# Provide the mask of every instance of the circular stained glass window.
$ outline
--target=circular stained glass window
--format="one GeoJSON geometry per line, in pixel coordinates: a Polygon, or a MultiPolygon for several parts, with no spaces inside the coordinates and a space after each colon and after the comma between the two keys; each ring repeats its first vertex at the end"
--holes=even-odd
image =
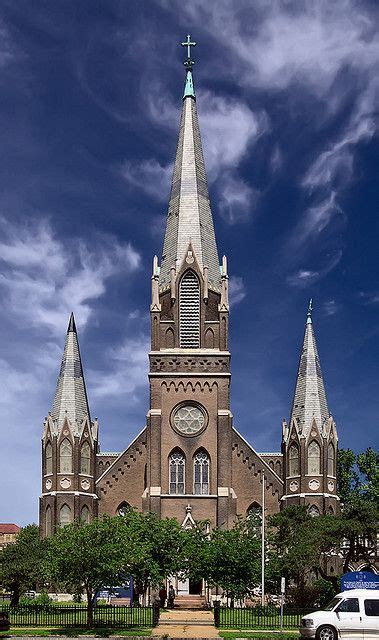
{"type": "Polygon", "coordinates": [[[173,427],[179,432],[184,435],[194,435],[200,432],[204,428],[206,421],[205,413],[199,406],[191,404],[186,404],[180,406],[173,411],[172,419],[173,427]]]}

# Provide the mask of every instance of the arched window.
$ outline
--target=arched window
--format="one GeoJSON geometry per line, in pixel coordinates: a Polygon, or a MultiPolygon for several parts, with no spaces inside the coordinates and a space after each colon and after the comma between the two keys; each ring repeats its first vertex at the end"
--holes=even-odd
{"type": "Polygon", "coordinates": [[[262,519],[262,508],[257,502],[253,502],[248,508],[246,514],[246,518],[251,520],[255,520],[259,523],[261,523],[262,519]]]}
{"type": "Polygon", "coordinates": [[[80,519],[82,523],[89,523],[90,517],[90,512],[88,506],[84,505],[81,510],[81,514],[80,519]]]}
{"type": "Polygon", "coordinates": [[[320,515],[320,512],[317,506],[316,505],[312,505],[309,509],[308,512],[311,517],[316,517],[320,515]]]}
{"type": "Polygon", "coordinates": [[[297,445],[295,444],[291,444],[289,448],[289,476],[292,476],[299,475],[299,450],[297,445]]]}
{"type": "Polygon", "coordinates": [[[189,348],[198,348],[200,345],[200,288],[198,278],[192,270],[187,270],[183,276],[180,283],[179,302],[179,316],[180,338],[180,347],[189,348]]]}
{"type": "Polygon", "coordinates": [[[321,452],[319,444],[315,441],[312,441],[308,447],[308,474],[320,474],[320,464],[321,452]]]}
{"type": "Polygon", "coordinates": [[[60,473],[72,473],[72,445],[68,439],[64,439],[60,445],[60,473]]]}
{"type": "Polygon", "coordinates": [[[67,526],[68,525],[72,522],[72,518],[71,509],[67,504],[64,504],[61,508],[59,514],[59,523],[61,527],[67,526]]]}
{"type": "Polygon", "coordinates": [[[200,450],[194,457],[194,494],[199,495],[205,495],[209,494],[209,458],[207,454],[204,450],[200,450]]]}
{"type": "Polygon", "coordinates": [[[330,505],[328,509],[328,513],[331,515],[334,515],[334,510],[332,506],[330,505]]]}
{"type": "Polygon", "coordinates": [[[81,448],[80,465],[80,473],[85,474],[90,474],[90,456],[91,452],[89,443],[88,442],[84,442],[81,448]]]}
{"type": "Polygon", "coordinates": [[[126,515],[131,508],[130,504],[125,501],[118,506],[117,511],[117,515],[122,516],[122,517],[126,515]]]}
{"type": "Polygon", "coordinates": [[[52,465],[52,446],[50,442],[49,441],[46,445],[45,452],[45,473],[48,474],[52,474],[53,470],[52,465]]]}
{"type": "Polygon", "coordinates": [[[328,475],[331,476],[335,476],[335,451],[334,446],[331,442],[328,446],[328,458],[327,465],[328,475]]]}
{"type": "Polygon", "coordinates": [[[45,533],[46,537],[47,537],[51,536],[52,532],[52,511],[50,506],[48,505],[46,509],[45,516],[45,533]]]}
{"type": "Polygon", "coordinates": [[[185,488],[185,458],[183,454],[179,451],[175,451],[170,455],[169,464],[169,494],[184,494],[185,488]]]}

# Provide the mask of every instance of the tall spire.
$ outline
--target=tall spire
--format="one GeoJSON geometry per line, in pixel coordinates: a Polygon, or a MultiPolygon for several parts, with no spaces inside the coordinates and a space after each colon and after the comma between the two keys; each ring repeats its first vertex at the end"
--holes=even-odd
{"type": "Polygon", "coordinates": [[[66,416],[76,431],[79,431],[81,423],[86,416],[90,419],[89,409],[83,372],[79,348],[77,332],[73,313],[71,313],[67,332],[65,345],[51,415],[56,424],[58,431],[61,431],[66,416]]]}
{"type": "Polygon", "coordinates": [[[209,287],[220,291],[220,269],[211,209],[197,113],[196,100],[192,74],[193,62],[190,49],[195,44],[188,34],[187,41],[181,44],[187,47],[187,58],[184,63],[186,70],[186,78],[177,149],[174,167],[159,280],[160,289],[164,289],[170,287],[170,271],[172,267],[179,268],[190,242],[200,267],[208,266],[209,287]]]}
{"type": "Polygon", "coordinates": [[[315,419],[320,431],[324,422],[329,416],[329,412],[321,369],[311,315],[312,311],[312,299],[309,304],[302,350],[300,358],[295,391],[291,414],[291,423],[293,418],[297,419],[299,425],[302,431],[306,435],[310,431],[313,419],[315,419]]]}

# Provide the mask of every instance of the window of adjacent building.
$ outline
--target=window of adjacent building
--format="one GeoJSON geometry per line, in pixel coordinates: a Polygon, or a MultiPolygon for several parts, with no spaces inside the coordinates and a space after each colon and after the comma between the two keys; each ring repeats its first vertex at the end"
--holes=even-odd
{"type": "Polygon", "coordinates": [[[262,524],[262,507],[257,502],[253,502],[248,508],[247,511],[246,516],[249,523],[251,525],[260,532],[262,524]]]}
{"type": "Polygon", "coordinates": [[[319,444],[315,441],[312,441],[308,447],[308,474],[320,474],[320,468],[321,452],[319,444]]]}
{"type": "Polygon", "coordinates": [[[331,442],[328,446],[328,475],[331,476],[335,476],[335,470],[334,466],[335,462],[335,451],[334,446],[331,442]]]}
{"type": "Polygon", "coordinates": [[[68,439],[64,439],[60,445],[60,473],[72,473],[72,445],[68,439]]]}
{"type": "Polygon", "coordinates": [[[184,494],[185,482],[184,484],[185,470],[185,460],[184,456],[181,452],[177,451],[170,454],[169,465],[169,494],[184,494]]]}
{"type": "Polygon", "coordinates": [[[86,474],[90,474],[90,446],[88,442],[84,442],[81,448],[80,467],[80,473],[86,474]]]}
{"type": "Polygon", "coordinates": [[[366,599],[365,598],[364,603],[365,612],[367,616],[379,616],[379,599],[366,599]]]}
{"type": "Polygon", "coordinates": [[[46,537],[47,537],[51,536],[52,532],[52,511],[50,506],[47,506],[45,516],[45,531],[46,537]]]}
{"type": "Polygon", "coordinates": [[[66,526],[72,522],[72,515],[71,508],[66,504],[64,504],[61,508],[59,514],[59,523],[61,527],[62,527],[66,526]]]}
{"type": "Polygon", "coordinates": [[[90,516],[90,512],[88,507],[85,505],[84,505],[81,510],[81,518],[80,518],[82,523],[89,523],[90,516]]]}
{"type": "Polygon", "coordinates": [[[357,613],[359,613],[359,602],[358,598],[348,598],[344,600],[343,600],[339,606],[337,607],[336,612],[357,613]]]}
{"type": "Polygon", "coordinates": [[[316,505],[312,505],[309,509],[308,512],[311,517],[318,517],[320,514],[320,512],[317,506],[316,505]]]}
{"type": "Polygon", "coordinates": [[[50,442],[49,441],[46,445],[45,452],[45,473],[48,474],[52,474],[52,446],[50,442]]]}
{"type": "Polygon", "coordinates": [[[200,345],[200,291],[199,280],[193,271],[187,270],[183,276],[180,283],[179,300],[179,316],[180,338],[180,347],[189,348],[198,348],[200,345]]]}
{"type": "Polygon", "coordinates": [[[209,494],[209,458],[207,454],[204,450],[200,450],[195,456],[194,461],[194,493],[197,495],[204,495],[209,494]]]}
{"type": "Polygon", "coordinates": [[[130,504],[124,501],[118,506],[117,511],[117,515],[121,516],[125,516],[127,513],[131,508],[130,504]]]}
{"type": "Polygon", "coordinates": [[[296,444],[292,444],[289,448],[289,476],[292,476],[299,475],[299,450],[297,445],[296,444]]]}

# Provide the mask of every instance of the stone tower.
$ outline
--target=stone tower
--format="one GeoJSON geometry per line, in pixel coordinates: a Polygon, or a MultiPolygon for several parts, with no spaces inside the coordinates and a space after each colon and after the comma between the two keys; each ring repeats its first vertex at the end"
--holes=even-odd
{"type": "Polygon", "coordinates": [[[308,505],[310,514],[336,513],[339,507],[339,499],[336,494],[336,468],[338,437],[335,423],[329,411],[316,343],[312,319],[312,300],[309,306],[303,343],[297,375],[295,391],[289,424],[283,421],[282,442],[284,485],[284,494],[282,498],[282,506],[293,504],[308,505]]]}
{"type": "Polygon", "coordinates": [[[185,85],[178,142],[174,167],[161,264],[154,257],[152,279],[150,372],[150,407],[147,418],[147,481],[143,503],[144,510],[153,511],[165,517],[190,514],[196,520],[210,519],[212,525],[229,526],[236,513],[235,495],[232,489],[231,458],[232,417],[230,410],[230,354],[228,350],[228,279],[226,258],[219,264],[200,134],[192,72],[193,62],[188,51],[185,85]]]}
{"type": "Polygon", "coordinates": [[[42,442],[42,494],[40,500],[40,527],[42,536],[51,535],[57,526],[64,526],[75,519],[88,522],[97,515],[97,497],[95,493],[95,475],[98,434],[97,421],[91,421],[74,317],[71,313],[67,332],[65,346],[52,409],[44,423],[42,442]]]}

